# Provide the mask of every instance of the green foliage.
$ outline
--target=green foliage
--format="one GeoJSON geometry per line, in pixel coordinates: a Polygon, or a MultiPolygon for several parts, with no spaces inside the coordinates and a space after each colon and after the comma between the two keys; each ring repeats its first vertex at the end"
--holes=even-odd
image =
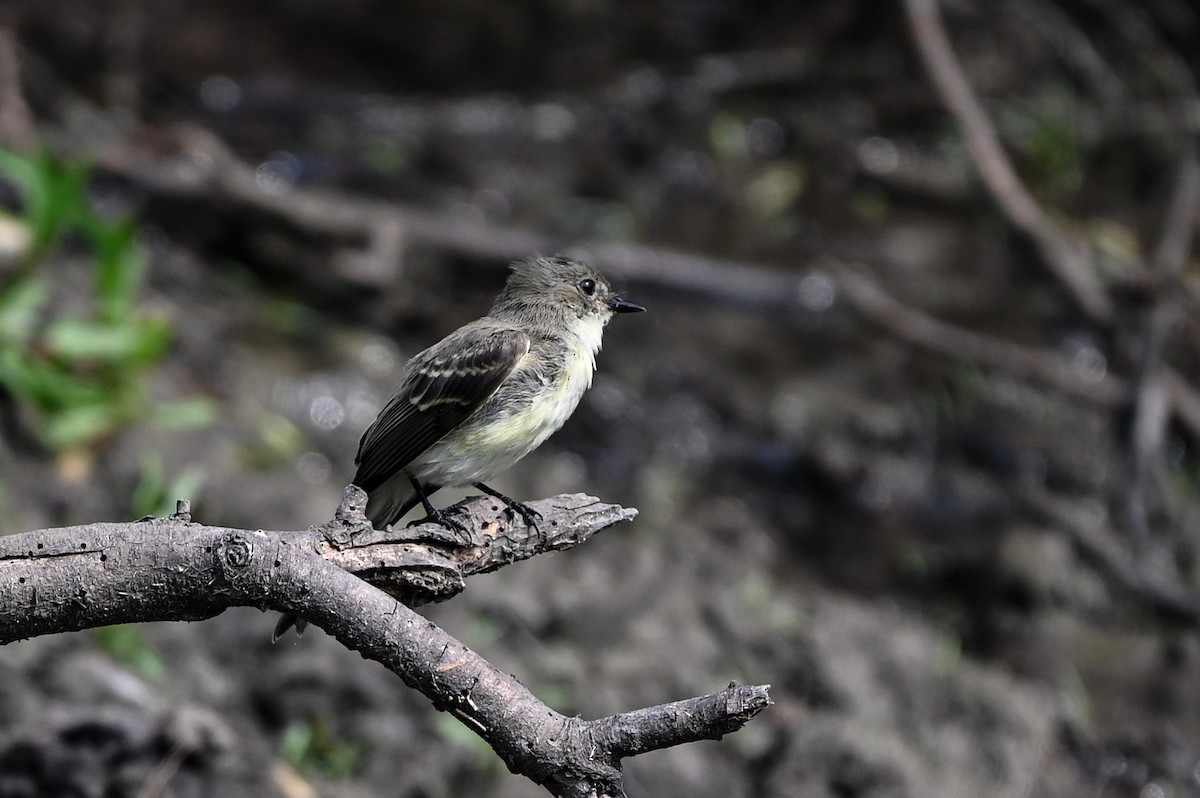
{"type": "Polygon", "coordinates": [[[23,197],[25,206],[23,216],[32,236],[32,258],[41,259],[62,233],[78,225],[82,218],[92,215],[86,201],[87,180],[90,168],[86,163],[61,165],[45,150],[31,157],[0,149],[0,172],[12,181],[23,197]]]}
{"type": "Polygon", "coordinates": [[[149,516],[161,517],[172,514],[175,510],[176,499],[185,498],[195,500],[206,478],[204,470],[197,466],[188,467],[173,478],[167,478],[160,454],[156,452],[150,452],[143,456],[140,466],[140,477],[131,497],[131,516],[137,518],[149,516]]]}
{"type": "Polygon", "coordinates": [[[336,739],[325,724],[317,718],[309,721],[293,723],[285,728],[280,741],[280,751],[283,758],[302,773],[318,774],[326,778],[343,779],[350,777],[363,751],[363,744],[356,742],[336,739]]]}
{"type": "Polygon", "coordinates": [[[144,677],[154,681],[160,681],[166,676],[166,667],[137,626],[129,624],[119,624],[95,629],[93,633],[99,648],[111,658],[144,677]]]}
{"type": "Polygon", "coordinates": [[[441,736],[470,751],[479,769],[494,778],[502,778],[506,767],[486,741],[461,722],[449,715],[439,715],[435,721],[437,730],[441,736]]]}
{"type": "Polygon", "coordinates": [[[1006,107],[1001,110],[1000,123],[1006,139],[1020,153],[1025,163],[1026,179],[1034,193],[1045,202],[1059,204],[1067,202],[1078,193],[1082,185],[1084,154],[1077,127],[1075,103],[1070,91],[1049,91],[1036,100],[1032,108],[1006,107]]]}
{"type": "Polygon", "coordinates": [[[22,221],[30,231],[31,245],[21,264],[0,279],[0,385],[14,397],[45,446],[56,451],[88,447],[132,421],[143,419],[173,427],[202,425],[212,422],[216,410],[210,402],[194,399],[158,405],[149,400],[145,382],[149,371],[165,354],[172,332],[169,320],[139,309],[137,300],[146,263],[131,220],[106,220],[94,212],[87,201],[88,164],[61,164],[45,152],[30,157],[0,150],[0,175],[11,181],[23,199],[22,221]],[[92,252],[92,280],[86,308],[67,313],[51,303],[53,276],[52,249],[65,237],[82,240],[92,252]]]}
{"type": "Polygon", "coordinates": [[[245,468],[256,471],[266,471],[278,468],[293,461],[302,451],[304,443],[304,435],[302,430],[286,418],[276,414],[266,414],[256,425],[257,434],[254,438],[244,441],[239,451],[239,462],[245,468]]]}

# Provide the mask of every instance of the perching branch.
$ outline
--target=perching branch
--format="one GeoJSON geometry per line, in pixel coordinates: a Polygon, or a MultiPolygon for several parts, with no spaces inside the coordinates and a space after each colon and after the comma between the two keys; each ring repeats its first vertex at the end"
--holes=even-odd
{"type": "Polygon", "coordinates": [[[502,672],[407,606],[446,598],[462,590],[464,578],[549,550],[567,548],[616,523],[632,519],[637,513],[578,493],[531,503],[542,516],[540,532],[512,523],[495,500],[478,497],[456,506],[471,532],[465,540],[433,524],[387,531],[374,530],[362,515],[366,495],[350,485],[332,521],[302,532],[271,532],[206,526],[192,522],[186,501],[172,517],[39,530],[0,538],[0,644],[44,634],[125,622],[206,619],[237,605],[294,613],[311,621],[363,656],[380,662],[487,741],[513,772],[527,776],[559,796],[622,796],[620,758],[699,739],[716,739],[738,728],[769,704],[769,686],[734,686],[715,694],[591,721],[563,716],[542,703],[512,676],[502,672]]]}

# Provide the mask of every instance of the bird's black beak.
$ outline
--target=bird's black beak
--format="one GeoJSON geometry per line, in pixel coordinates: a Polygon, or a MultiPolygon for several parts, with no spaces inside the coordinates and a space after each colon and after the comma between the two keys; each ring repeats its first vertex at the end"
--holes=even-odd
{"type": "Polygon", "coordinates": [[[624,313],[641,312],[646,311],[644,307],[634,303],[624,300],[618,296],[614,296],[607,301],[607,305],[609,309],[616,313],[624,313]]]}

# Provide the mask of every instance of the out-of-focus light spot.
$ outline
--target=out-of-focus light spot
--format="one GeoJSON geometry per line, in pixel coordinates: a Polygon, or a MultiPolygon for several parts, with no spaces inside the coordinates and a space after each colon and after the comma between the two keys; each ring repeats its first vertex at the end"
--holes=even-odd
{"type": "Polygon", "coordinates": [[[630,399],[622,388],[613,381],[605,379],[597,379],[592,388],[584,395],[589,406],[602,418],[609,421],[620,419],[629,409],[630,399]]]}
{"type": "Polygon", "coordinates": [[[302,384],[296,377],[282,377],[274,382],[272,389],[272,399],[275,405],[286,413],[296,411],[301,398],[302,384]]]}
{"type": "Polygon", "coordinates": [[[777,162],[766,167],[763,172],[751,180],[745,190],[746,204],[763,217],[775,216],[790,206],[804,191],[807,177],[804,168],[797,163],[777,162]]]}
{"type": "Polygon", "coordinates": [[[1085,337],[1076,335],[1067,337],[1063,342],[1061,348],[1065,353],[1073,369],[1080,377],[1089,382],[1100,382],[1107,374],[1107,360],[1103,352],[1091,341],[1085,337]]]}
{"type": "Polygon", "coordinates": [[[656,453],[673,463],[694,466],[704,466],[711,462],[714,452],[718,423],[712,411],[703,403],[691,396],[680,393],[666,399],[664,405],[664,417],[671,419],[656,444],[656,453]]]}
{"type": "Polygon", "coordinates": [[[390,345],[382,341],[372,341],[364,346],[359,354],[359,363],[366,376],[379,378],[388,376],[393,372],[396,366],[397,357],[395,351],[390,345]]]}
{"type": "Polygon", "coordinates": [[[487,219],[483,211],[473,203],[467,201],[463,201],[450,206],[449,212],[453,217],[456,222],[467,225],[478,226],[483,226],[487,224],[487,219]]]}
{"type": "Polygon", "coordinates": [[[788,441],[802,441],[811,423],[813,412],[813,403],[804,383],[796,382],[795,384],[786,386],[773,397],[769,406],[769,413],[775,428],[781,437],[788,441]]]}
{"type": "Polygon", "coordinates": [[[564,140],[576,130],[577,125],[575,115],[568,108],[556,103],[541,103],[534,106],[532,110],[532,122],[534,135],[541,140],[555,142],[564,140]]]}
{"type": "Polygon", "coordinates": [[[648,66],[635,70],[629,74],[623,82],[621,89],[622,98],[625,102],[638,106],[643,106],[656,101],[666,92],[666,83],[662,75],[657,69],[648,66]]]}
{"type": "Polygon", "coordinates": [[[739,75],[738,69],[729,59],[715,56],[710,56],[701,59],[698,66],[697,73],[698,80],[703,83],[705,87],[712,91],[717,91],[729,88],[735,84],[739,75]]]}
{"type": "Polygon", "coordinates": [[[461,101],[454,105],[449,116],[449,125],[455,133],[472,136],[497,134],[513,124],[513,103],[501,96],[461,101]]]}
{"type": "Polygon", "coordinates": [[[547,468],[541,470],[536,487],[539,495],[549,495],[579,491],[581,486],[587,484],[587,465],[583,458],[572,452],[559,452],[548,459],[547,468]]]}
{"type": "Polygon", "coordinates": [[[345,410],[343,404],[332,396],[325,395],[314,398],[310,405],[309,413],[312,423],[320,429],[331,430],[336,428],[342,424],[345,418],[345,410]]]}
{"type": "Polygon", "coordinates": [[[812,312],[822,312],[829,309],[836,299],[836,289],[829,277],[819,272],[813,272],[802,279],[798,287],[798,295],[801,305],[806,309],[812,312]]]}
{"type": "Polygon", "coordinates": [[[473,196],[471,203],[490,219],[501,220],[507,219],[511,212],[511,205],[506,194],[494,188],[486,188],[476,192],[473,196]]]}
{"type": "Polygon", "coordinates": [[[866,170],[876,174],[887,174],[892,172],[899,166],[899,150],[891,140],[881,137],[869,137],[860,143],[857,149],[857,154],[860,162],[866,170]]]}
{"type": "Polygon", "coordinates": [[[713,161],[707,154],[694,150],[674,150],[665,154],[663,164],[664,175],[668,181],[682,185],[696,187],[703,187],[711,184],[716,177],[717,171],[713,161]]]}
{"type": "Polygon", "coordinates": [[[741,119],[731,113],[718,113],[709,125],[708,138],[713,151],[719,158],[742,158],[748,153],[747,132],[746,126],[741,119]]]}
{"type": "Polygon", "coordinates": [[[785,133],[783,127],[773,119],[765,117],[753,119],[747,130],[747,141],[751,154],[761,158],[771,158],[780,154],[783,150],[785,142],[785,133]]]}
{"type": "Polygon", "coordinates": [[[222,113],[230,111],[236,107],[241,100],[242,92],[239,84],[227,76],[212,76],[202,81],[199,91],[200,100],[205,107],[214,112],[222,113]]]}
{"type": "Polygon", "coordinates": [[[381,407],[379,396],[372,390],[357,390],[352,392],[347,396],[345,408],[346,412],[346,422],[356,429],[365,428],[375,417],[381,407]]]}
{"type": "Polygon", "coordinates": [[[633,238],[637,228],[636,216],[628,207],[617,203],[606,203],[596,221],[595,228],[597,234],[606,240],[628,240],[633,238]]]}
{"type": "Polygon", "coordinates": [[[311,484],[321,484],[328,481],[332,473],[332,467],[328,458],[320,452],[310,451],[301,455],[296,462],[296,468],[299,475],[304,482],[311,484]]]}
{"type": "Polygon", "coordinates": [[[299,159],[293,154],[285,152],[271,154],[269,159],[261,163],[256,169],[255,176],[257,187],[265,194],[272,196],[278,196],[290,191],[300,176],[301,166],[299,159]]]}
{"type": "Polygon", "coordinates": [[[0,263],[17,260],[22,257],[31,249],[33,236],[29,226],[22,221],[0,213],[0,263]]]}
{"type": "Polygon", "coordinates": [[[1002,373],[998,372],[987,377],[987,389],[991,398],[997,405],[1014,412],[1020,413],[1033,420],[1041,420],[1047,412],[1046,403],[1042,393],[1023,382],[1002,373]]]}

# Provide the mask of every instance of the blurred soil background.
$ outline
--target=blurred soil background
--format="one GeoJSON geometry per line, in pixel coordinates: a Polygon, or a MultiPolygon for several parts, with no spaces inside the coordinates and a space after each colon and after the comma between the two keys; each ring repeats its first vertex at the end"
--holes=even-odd
{"type": "MultiPolygon", "coordinates": [[[[641,509],[639,518],[580,547],[472,579],[464,596],[423,611],[561,711],[592,717],[715,691],[730,681],[773,684],[774,707],[727,739],[656,752],[627,762],[629,796],[894,798],[1200,796],[1200,438],[1196,140],[1200,130],[1200,9],[1185,0],[955,0],[942,3],[945,27],[983,117],[1020,182],[983,181],[997,154],[977,147],[926,68],[909,20],[926,2],[488,2],[7,0],[0,9],[0,348],[0,530],[7,532],[164,512],[183,494],[204,524],[298,530],[329,518],[352,471],[356,440],[386,398],[405,359],[487,308],[513,256],[560,250],[590,258],[649,313],[611,324],[593,388],[564,430],[495,485],[526,499],[579,490],[641,509]]],[[[395,678],[317,631],[271,646],[272,616],[245,609],[198,624],[153,624],[39,638],[0,648],[0,798],[208,796],[538,796],[543,790],[507,772],[479,739],[395,678]]]]}

